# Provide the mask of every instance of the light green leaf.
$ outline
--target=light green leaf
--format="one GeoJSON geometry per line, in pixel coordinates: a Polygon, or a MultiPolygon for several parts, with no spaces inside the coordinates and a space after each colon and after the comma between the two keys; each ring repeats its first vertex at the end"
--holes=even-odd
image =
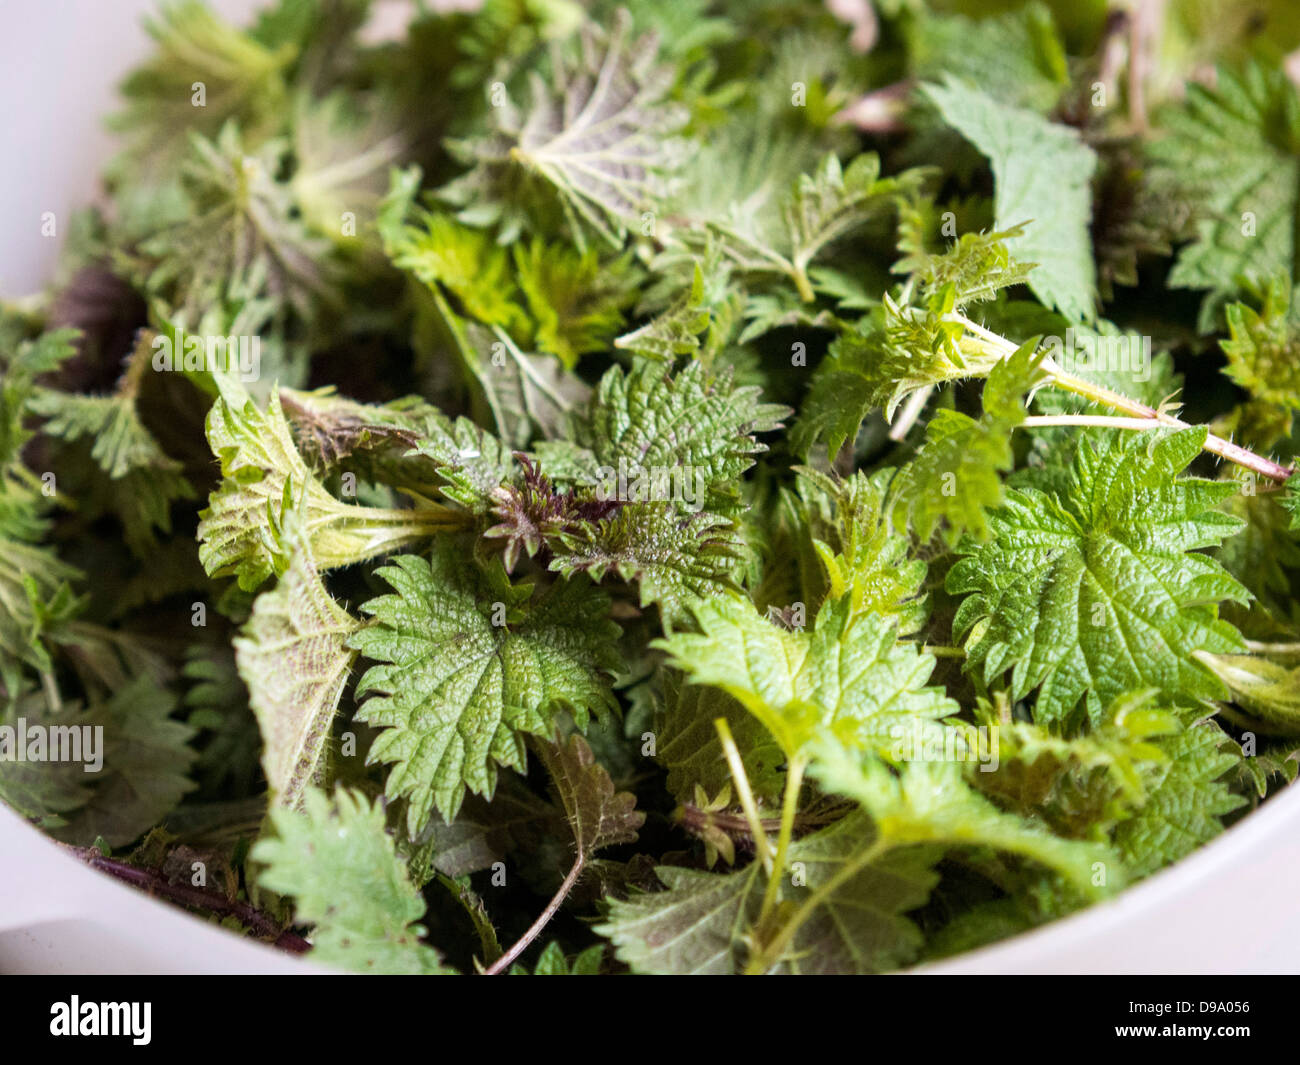
{"type": "Polygon", "coordinates": [[[394,764],[386,785],[390,799],[407,798],[410,835],[418,834],[435,806],[448,823],[455,817],[467,788],[490,798],[496,788],[497,767],[525,768],[525,733],[548,738],[555,733],[557,713],[568,709],[583,728],[590,712],[601,714],[614,705],[607,678],[622,662],[616,648],[617,627],[607,620],[608,601],[593,585],[580,581],[557,583],[539,595],[532,584],[510,585],[499,565],[487,574],[466,566],[461,550],[449,544],[436,547],[429,561],[407,554],[377,571],[395,591],[368,601],[361,609],[375,619],[351,638],[348,645],[375,662],[358,683],[359,719],[384,730],[371,748],[370,761],[394,764]]]}
{"type": "Polygon", "coordinates": [[[1128,690],[1155,688],[1172,695],[1209,699],[1223,695],[1222,685],[1192,655],[1199,650],[1226,654],[1243,649],[1238,631],[1218,617],[1218,601],[1248,602],[1249,594],[1218,563],[1196,549],[1214,546],[1240,528],[1240,521],[1214,509],[1237,489],[1233,484],[1176,476],[1200,451],[1206,430],[1191,429],[1160,437],[1141,432],[1104,442],[1101,451],[1083,441],[1076,456],[1067,493],[1058,497],[1032,489],[1008,491],[1005,504],[989,514],[990,541],[983,545],[967,540],[959,549],[965,556],[948,572],[947,591],[966,595],[953,622],[954,632],[967,635],[968,666],[989,682],[1010,669],[1011,698],[1019,699],[1038,689],[1034,720],[1049,723],[1071,720],[1082,699],[1093,722],[1112,699],[1128,690]]]}
{"type": "Polygon", "coordinates": [[[312,960],[358,972],[382,974],[447,974],[438,952],[420,941],[425,930],[417,923],[426,911],[425,902],[412,884],[386,830],[383,803],[371,804],[361,793],[338,790],[332,802],[324,793],[311,787],[305,792],[303,812],[276,807],[269,812],[276,835],[258,840],[250,854],[252,860],[265,865],[257,880],[263,888],[295,899],[295,922],[314,925],[312,960]]]}
{"type": "Polygon", "coordinates": [[[1090,181],[1096,167],[1096,154],[1069,128],[1049,122],[1034,112],[1004,104],[982,91],[949,76],[942,85],[926,85],[923,90],[948,122],[989,159],[995,179],[995,226],[1000,229],[1027,224],[1026,232],[1009,240],[1010,251],[1018,260],[1038,264],[1027,282],[1041,301],[1074,321],[1094,318],[1096,277],[1089,228],[1092,213],[1090,181]]]}

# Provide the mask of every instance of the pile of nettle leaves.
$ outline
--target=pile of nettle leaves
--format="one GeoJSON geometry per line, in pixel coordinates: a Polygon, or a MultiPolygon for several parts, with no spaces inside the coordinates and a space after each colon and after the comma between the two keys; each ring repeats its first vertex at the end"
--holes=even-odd
{"type": "Polygon", "coordinates": [[[0,760],[0,798],[93,861],[244,930],[360,971],[874,972],[948,955],[1051,921],[1179,860],[1293,777],[1300,709],[1299,515],[1289,478],[1300,397],[1300,316],[1291,308],[1300,189],[1300,101],[1282,59],[1300,44],[1300,12],[1286,0],[1170,0],[1162,23],[1083,3],[489,0],[476,11],[421,10],[398,34],[374,34],[365,0],[283,0],[243,32],[184,0],[152,21],[157,53],[127,79],[106,208],[80,216],[53,286],[0,318],[0,676],[5,724],[102,726],[104,768],[0,760]],[[212,337],[257,339],[249,370],[194,354],[212,337]]]}

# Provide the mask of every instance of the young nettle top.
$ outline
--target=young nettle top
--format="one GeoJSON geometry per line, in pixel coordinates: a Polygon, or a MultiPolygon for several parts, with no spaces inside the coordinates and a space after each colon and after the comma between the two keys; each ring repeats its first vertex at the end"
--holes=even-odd
{"type": "Polygon", "coordinates": [[[880,3],[847,23],[817,0],[421,5],[402,34],[375,40],[367,2],[276,3],[244,30],[185,0],[149,23],[157,52],[125,80],[107,209],[82,215],[48,296],[0,309],[0,798],[102,866],[335,964],[373,973],[871,973],[943,956],[1062,917],[1180,859],[1295,776],[1300,714],[1300,494],[1292,420],[1300,405],[1300,303],[1293,296],[1300,98],[1282,63],[1300,34],[1278,5],[1189,34],[1173,6],[1155,40],[1120,19],[1028,2],[976,17],[880,3]],[[6,758],[6,736],[61,726],[103,730],[103,770],[6,758]],[[247,351],[253,360],[154,358],[154,351],[247,351]],[[213,881],[178,889],[195,860],[213,881]]]}

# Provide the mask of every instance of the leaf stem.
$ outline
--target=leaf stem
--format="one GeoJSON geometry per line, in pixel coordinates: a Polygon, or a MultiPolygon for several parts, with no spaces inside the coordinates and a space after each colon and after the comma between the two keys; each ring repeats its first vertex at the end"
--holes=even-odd
{"type": "Polygon", "coordinates": [[[750,826],[757,850],[770,878],[773,868],[772,848],[757,807],[740,754],[726,719],[719,716],[714,722],[737,792],[739,800],[750,826]]]}
{"type": "Polygon", "coordinates": [[[535,921],[511,947],[484,971],[484,975],[497,975],[506,970],[540,933],[552,918],[577,882],[585,866],[585,855],[579,853],[570,871],[547,906],[535,921]]]}
{"type": "Polygon", "coordinates": [[[918,389],[908,397],[902,410],[891,426],[889,432],[889,439],[896,442],[903,440],[921,415],[933,391],[934,385],[927,385],[918,389]]]}
{"type": "Polygon", "coordinates": [[[69,846],[68,850],[85,862],[88,866],[141,889],[147,893],[170,901],[186,908],[200,910],[222,917],[233,917],[257,936],[290,953],[303,954],[310,950],[310,944],[294,932],[284,929],[269,916],[246,902],[231,899],[216,892],[169,881],[158,871],[131,865],[123,861],[107,857],[94,847],[81,848],[69,846]]]}
{"type": "MultiPolygon", "coordinates": [[[[1153,429],[1157,425],[1177,429],[1194,428],[1191,424],[1103,386],[1068,373],[1055,364],[1050,358],[1043,358],[1040,366],[1053,385],[1137,420],[1149,421],[1153,429]]],[[[1238,445],[1208,433],[1203,449],[1279,483],[1287,481],[1294,471],[1238,445]]],[[[947,315],[948,320],[961,324],[969,333],[987,344],[1002,357],[1010,356],[1017,348],[1012,342],[960,314],[947,315]]]]}
{"type": "Polygon", "coordinates": [[[966,657],[966,652],[963,648],[955,646],[936,645],[922,644],[919,649],[921,653],[930,655],[940,658],[962,658],[966,657]]]}
{"type": "Polygon", "coordinates": [[[1027,416],[1016,428],[1039,428],[1081,426],[1100,427],[1131,430],[1147,430],[1159,427],[1160,423],[1153,419],[1117,416],[1076,414],[1027,416]]]}
{"type": "Polygon", "coordinates": [[[788,768],[783,800],[781,821],[775,855],[763,898],[758,921],[760,925],[766,920],[777,900],[781,879],[784,875],[788,850],[792,838],[804,772],[807,764],[805,759],[797,757],[790,760],[788,768]]]}
{"type": "Polygon", "coordinates": [[[747,975],[759,975],[766,972],[781,956],[798,931],[814,912],[845,883],[888,849],[888,844],[883,834],[852,858],[829,880],[807,898],[799,907],[774,938],[752,957],[745,970],[747,975]]]}
{"type": "Polygon", "coordinates": [[[1300,643],[1270,643],[1245,640],[1244,642],[1249,652],[1256,654],[1269,654],[1288,657],[1300,655],[1300,643]]]}

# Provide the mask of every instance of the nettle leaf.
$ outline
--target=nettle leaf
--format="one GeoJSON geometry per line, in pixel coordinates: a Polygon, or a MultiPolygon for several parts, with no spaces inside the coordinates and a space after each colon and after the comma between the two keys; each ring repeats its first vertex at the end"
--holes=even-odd
{"type": "Polygon", "coordinates": [[[931,253],[916,247],[893,267],[920,283],[920,298],[911,305],[901,304],[886,291],[879,304],[856,324],[842,328],[817,369],[791,436],[791,447],[805,456],[820,439],[825,439],[830,454],[835,455],[845,443],[855,439],[866,416],[879,407],[890,420],[900,404],[912,394],[934,386],[989,374],[1006,356],[970,334],[955,316],[971,304],[993,299],[1004,288],[1026,281],[1028,269],[1010,258],[1007,242],[1019,232],[1019,228],[1002,232],[964,235],[942,253],[931,253]]]}
{"type": "Polygon", "coordinates": [[[664,98],[676,74],[671,67],[656,66],[657,42],[653,35],[629,40],[630,18],[620,10],[606,35],[589,22],[580,27],[576,56],[557,49],[553,52],[549,81],[533,70],[529,77],[530,103],[525,113],[510,101],[491,110],[496,131],[484,138],[451,146],[474,169],[442,190],[444,198],[461,209],[461,218],[472,224],[499,224],[502,243],[509,243],[536,220],[546,203],[528,195],[544,188],[558,199],[575,243],[583,250],[589,230],[608,243],[620,245],[628,230],[641,225],[645,215],[657,212],[683,156],[677,135],[687,120],[684,109],[664,98]]]}
{"type": "MultiPolygon", "coordinates": [[[[804,975],[855,974],[864,975],[894,969],[915,959],[924,938],[919,929],[904,914],[925,904],[940,877],[933,868],[940,854],[932,847],[907,847],[888,851],[852,873],[832,891],[799,929],[783,961],[773,971],[804,975]]],[[[881,834],[869,818],[858,812],[791,845],[790,860],[806,882],[801,889],[787,888],[787,899],[801,903],[818,890],[830,887],[862,853],[876,844],[881,834]]]]}
{"type": "Polygon", "coordinates": [[[520,304],[521,294],[510,271],[511,260],[507,250],[496,243],[486,231],[463,225],[445,215],[427,213],[420,228],[406,226],[394,248],[390,247],[394,264],[430,287],[440,285],[452,297],[464,314],[486,325],[498,325],[514,333],[527,330],[528,320],[520,304]]]}
{"type": "Polygon", "coordinates": [[[194,498],[195,492],[183,474],[183,463],[169,456],[141,420],[136,404],[142,377],[148,368],[149,341],[146,333],[132,354],[127,370],[113,395],[79,395],[44,389],[32,397],[29,409],[47,418],[42,430],[49,436],[76,443],[88,450],[91,461],[111,484],[96,478],[90,491],[76,494],[93,496],[99,507],[113,511],[122,522],[127,542],[137,556],[146,557],[158,547],[157,533],[171,533],[171,504],[194,498]]]}
{"type": "Polygon", "coordinates": [[[666,676],[663,705],[655,719],[655,760],[667,770],[666,789],[681,802],[694,801],[698,788],[711,797],[731,786],[731,775],[714,721],[723,717],[727,722],[741,758],[750,787],[757,800],[772,808],[778,808],[785,778],[780,768],[786,759],[779,746],[756,717],[748,712],[738,701],[716,688],[687,683],[674,672],[666,676]]]}
{"type": "Polygon", "coordinates": [[[531,974],[528,973],[525,967],[517,963],[511,967],[510,975],[594,975],[598,975],[604,952],[604,945],[600,944],[587,948],[574,957],[571,964],[559,944],[553,941],[546,946],[539,956],[531,974]]]}
{"type": "Polygon", "coordinates": [[[40,762],[27,760],[26,754],[10,747],[17,744],[20,732],[63,727],[82,737],[86,735],[81,729],[95,726],[94,715],[77,706],[64,705],[55,711],[45,691],[18,688],[16,695],[6,695],[0,713],[0,773],[0,799],[24,817],[36,821],[42,828],[51,829],[66,824],[68,816],[89,800],[99,776],[86,770],[92,763],[69,760],[40,762]]]}
{"type": "Polygon", "coordinates": [[[76,355],[78,332],[72,329],[49,330],[30,340],[20,338],[23,331],[22,321],[0,310],[0,368],[4,369],[0,381],[0,472],[7,472],[35,431],[26,423],[30,403],[38,391],[36,381],[39,376],[57,371],[61,364],[76,355]],[[14,328],[15,335],[11,345],[8,330],[14,328]]]}
{"type": "Polygon", "coordinates": [[[413,885],[386,829],[383,802],[370,803],[361,793],[339,789],[332,800],[315,787],[305,791],[302,812],[273,806],[269,814],[276,836],[259,839],[250,853],[251,860],[265,865],[257,880],[263,888],[293,898],[295,922],[313,925],[311,959],[354,971],[381,974],[448,974],[437,951],[421,942],[424,930],[417,922],[425,915],[425,902],[413,885]]]}
{"type": "Polygon", "coordinates": [[[928,542],[937,528],[945,527],[948,538],[954,542],[965,532],[980,540],[987,535],[987,511],[1001,503],[1003,496],[1002,474],[1009,472],[1015,463],[1011,435],[1026,416],[1022,396],[1043,379],[1035,352],[1038,343],[1034,338],[992,369],[983,391],[983,414],[977,419],[948,408],[937,410],[927,425],[925,442],[912,460],[906,464],[893,486],[898,501],[895,514],[906,519],[921,542],[928,542]]]}
{"type": "Polygon", "coordinates": [[[965,556],[948,572],[947,590],[965,595],[952,627],[966,638],[969,667],[989,682],[1010,669],[1011,698],[1019,699],[1038,689],[1034,720],[1049,723],[1071,719],[1082,699],[1094,723],[1106,704],[1125,691],[1148,688],[1193,698],[1221,698],[1224,689],[1192,652],[1232,653],[1243,649],[1238,631],[1218,617],[1218,601],[1247,602],[1250,594],[1201,548],[1215,546],[1242,527],[1240,521],[1214,509],[1237,490],[1234,484],[1176,476],[1199,453],[1206,430],[1190,429],[1159,437],[1143,433],[1104,442],[1100,450],[1081,442],[1065,495],[1009,490],[1004,504],[989,514],[990,540],[983,545],[967,540],[958,549],[965,556]]]}
{"type": "Polygon", "coordinates": [[[1094,318],[1096,278],[1089,228],[1091,217],[1091,179],[1097,164],[1096,154],[1082,142],[1074,130],[1050,122],[1034,112],[1005,104],[949,75],[942,85],[925,85],[923,90],[945,119],[989,159],[995,179],[995,227],[1028,224],[1025,233],[1009,239],[1009,247],[1017,259],[1038,264],[1027,282],[1044,304],[1075,321],[1094,318]]]}
{"type": "Polygon", "coordinates": [[[637,294],[629,282],[635,279],[627,256],[603,263],[593,248],[580,253],[561,245],[548,245],[535,238],[526,248],[521,242],[512,249],[520,287],[535,325],[535,345],[538,351],[555,355],[571,371],[583,355],[607,350],[624,324],[624,313],[637,294]]]}
{"type": "Polygon", "coordinates": [[[733,221],[712,224],[724,252],[746,273],[773,273],[790,278],[806,302],[815,296],[807,269],[828,246],[874,219],[891,216],[899,199],[916,194],[929,171],[911,170],[894,177],[881,177],[880,158],[872,152],[859,155],[844,169],[835,153],[828,153],[812,173],[799,176],[783,206],[779,221],[762,213],[736,213],[733,221]]]}
{"type": "Polygon", "coordinates": [[[553,553],[549,568],[567,577],[582,572],[601,582],[611,573],[638,585],[640,606],[658,605],[664,626],[671,628],[686,620],[693,605],[736,587],[735,572],[742,547],[732,522],[707,512],[681,513],[671,502],[647,502],[622,505],[609,518],[596,522],[586,522],[558,531],[549,542],[553,553]]]}
{"type": "Polygon", "coordinates": [[[162,820],[194,786],[188,777],[196,756],[190,745],[195,730],[171,716],[177,705],[177,698],[148,675],[139,675],[101,704],[91,706],[84,721],[103,728],[103,769],[94,776],[92,795],[52,834],[66,842],[87,846],[99,836],[112,847],[128,845],[162,820]]]}
{"type": "Polygon", "coordinates": [[[658,867],[655,874],[668,890],[634,895],[625,900],[611,899],[606,919],[594,929],[613,943],[616,957],[637,973],[653,975],[731,975],[743,967],[743,934],[758,916],[763,886],[761,863],[753,863],[737,873],[719,874],[669,867],[658,867]]]}
{"type": "MultiPolygon", "coordinates": [[[[725,513],[736,504],[741,476],[767,448],[752,435],[777,430],[788,408],[759,402],[760,390],[754,386],[736,387],[729,367],[713,375],[699,362],[689,363],[673,376],[664,364],[639,359],[628,372],[615,365],[606,373],[576,427],[576,441],[590,449],[605,469],[602,480],[643,481],[642,499],[661,497],[650,494],[658,482],[666,482],[676,505],[692,510],[705,509],[725,513]]],[[[615,497],[638,501],[630,488],[615,497]]]]}
{"type": "Polygon", "coordinates": [[[113,118],[112,126],[132,136],[132,156],[142,165],[152,165],[156,154],[174,150],[186,130],[197,129],[214,136],[227,121],[235,118],[250,137],[261,137],[279,126],[289,105],[285,75],[297,51],[291,45],[268,46],[224,21],[199,0],[186,0],[163,7],[156,17],[145,20],[145,27],[158,46],[151,60],[135,69],[120,86],[128,108],[113,118]],[[204,107],[194,106],[195,81],[204,86],[204,107]]]}
{"type": "Polygon", "coordinates": [[[1242,760],[1238,751],[1216,723],[1208,720],[1194,723],[1176,735],[1157,742],[1167,757],[1164,761],[1150,765],[1144,772],[1147,800],[1132,818],[1121,823],[1115,833],[1115,844],[1135,877],[1145,876],[1187,855],[1223,831],[1222,817],[1246,804],[1246,798],[1232,793],[1224,776],[1242,760]]]}
{"type": "Polygon", "coordinates": [[[326,309],[342,306],[338,270],[327,239],[309,232],[298,215],[290,186],[277,180],[287,146],[277,139],[252,150],[234,124],[225,126],[214,141],[192,132],[182,175],[188,208],[175,222],[165,222],[140,240],[138,273],[145,289],[183,317],[196,331],[206,312],[229,301],[264,302],[275,314],[290,310],[309,322],[326,309]]]}
{"type": "Polygon", "coordinates": [[[867,614],[896,619],[900,635],[910,635],[922,627],[929,611],[921,589],[928,569],[924,561],[909,558],[910,544],[907,538],[894,532],[888,519],[884,490],[861,470],[839,484],[809,468],[796,468],[803,504],[801,510],[815,551],[826,575],[826,596],[834,600],[848,595],[852,617],[867,614]]]}
{"type": "Polygon", "coordinates": [[[674,302],[644,325],[617,338],[613,343],[616,348],[630,351],[645,358],[671,363],[679,356],[695,354],[701,347],[700,336],[710,327],[711,309],[706,296],[703,269],[697,260],[693,271],[691,284],[674,302]]]}
{"type": "Polygon", "coordinates": [[[17,692],[23,665],[48,673],[52,670],[49,642],[62,623],[78,614],[81,606],[71,584],[84,578],[82,572],[62,561],[52,550],[0,534],[0,681],[8,692],[17,692]]]}
{"type": "Polygon", "coordinates": [[[1300,99],[1284,70],[1253,63],[1236,70],[1219,67],[1213,88],[1189,82],[1183,105],[1166,109],[1159,117],[1167,136],[1151,141],[1150,155],[1193,207],[1198,239],[1180,252],[1168,281],[1172,287],[1209,289],[1200,324],[1203,332],[1211,330],[1218,305],[1238,292],[1242,276],[1261,282],[1280,275],[1294,280],[1295,228],[1300,202],[1300,180],[1292,164],[1300,145],[1300,99]]]}
{"type": "Polygon", "coordinates": [[[296,515],[284,515],[289,526],[290,561],[275,587],[256,598],[251,617],[234,643],[239,674],[248,688],[250,701],[263,738],[263,766],[274,802],[290,808],[300,808],[308,785],[321,782],[326,741],[356,654],[346,643],[360,624],[331,597],[320,578],[296,515]]]}
{"type": "Polygon", "coordinates": [[[512,467],[511,454],[496,437],[466,417],[452,419],[419,397],[411,396],[382,405],[363,404],[337,395],[326,387],[309,392],[280,389],[280,404],[290,423],[299,453],[317,470],[337,468],[356,473],[361,478],[426,497],[442,496],[478,514],[487,509],[497,489],[509,477],[512,467]]]}
{"type": "Polygon", "coordinates": [[[1232,303],[1224,310],[1231,338],[1219,341],[1228,361],[1225,373],[1259,400],[1285,406],[1293,411],[1300,408],[1300,325],[1291,313],[1291,282],[1287,276],[1275,276],[1258,294],[1262,305],[1259,311],[1244,303],[1232,303]]]}
{"type": "MultiPolygon", "coordinates": [[[[616,956],[638,973],[670,975],[728,975],[744,970],[752,926],[757,918],[763,888],[762,865],[756,862],[739,871],[722,874],[659,866],[655,874],[668,889],[610,901],[605,922],[596,929],[614,943],[616,956]]],[[[931,848],[912,848],[885,854],[865,864],[831,891],[798,931],[787,954],[770,972],[795,974],[848,973],[866,974],[891,969],[916,957],[922,938],[918,928],[902,914],[923,905],[938,878],[931,868],[938,854],[931,848]]],[[[805,883],[796,888],[783,879],[782,896],[789,907],[805,901],[817,890],[826,887],[877,838],[866,817],[854,815],[791,845],[790,859],[805,883]]]]}
{"type": "Polygon", "coordinates": [[[284,567],[286,552],[279,542],[281,516],[288,497],[301,514],[316,564],[323,570],[368,559],[461,523],[457,516],[434,504],[410,511],[346,505],[330,495],[308,468],[297,450],[276,389],[263,412],[237,382],[220,379],[222,393],[208,414],[206,429],[209,445],[220,461],[223,480],[211,496],[198,526],[199,556],[209,577],[237,576],[240,588],[251,592],[284,567]]]}
{"type": "Polygon", "coordinates": [[[894,624],[870,613],[853,619],[849,599],[828,600],[819,611],[812,634],[786,631],[761,616],[749,601],[733,595],[712,600],[694,610],[700,633],[677,633],[655,643],[670,655],[670,665],[685,672],[693,683],[715,686],[736,699],[761,722],[789,758],[802,757],[819,730],[826,728],[863,749],[892,750],[901,728],[909,735],[915,720],[929,721],[955,714],[958,708],[940,689],[925,686],[935,665],[933,658],[897,641],[894,624]]]}
{"type": "Polygon", "coordinates": [[[431,868],[448,877],[461,877],[489,868],[512,853],[537,851],[553,838],[563,838],[566,824],[555,806],[532,792],[520,778],[507,777],[500,782],[490,802],[472,794],[468,796],[454,821],[447,825],[436,819],[429,822],[417,842],[429,848],[431,868]]]}
{"type": "Polygon", "coordinates": [[[1034,2],[1019,10],[973,18],[960,14],[927,13],[924,17],[904,20],[901,27],[908,39],[908,53],[914,76],[923,81],[951,74],[983,87],[992,97],[1045,114],[1054,108],[1070,81],[1067,58],[1049,8],[1034,2]],[[987,60],[996,55],[996,64],[987,60]]]}
{"type": "Polygon", "coordinates": [[[610,846],[635,842],[646,815],[635,810],[636,798],[631,792],[616,792],[608,772],[598,763],[588,743],[580,735],[572,735],[567,742],[538,744],[536,748],[548,771],[555,794],[567,817],[576,849],[575,865],[581,867],[598,851],[610,846]]]}
{"type": "Polygon", "coordinates": [[[1003,812],[965,783],[958,762],[910,761],[896,770],[874,755],[864,755],[825,735],[815,743],[811,774],[825,791],[855,799],[870,817],[880,836],[878,847],[898,847],[922,844],[986,847],[1027,858],[1053,869],[1091,899],[1123,887],[1123,870],[1116,855],[1106,845],[1062,839],[1012,813],[1003,812]],[[1096,864],[1106,867],[1107,875],[1098,883],[1096,864]]]}
{"type": "Polygon", "coordinates": [[[371,748],[370,761],[394,764],[387,779],[387,796],[408,799],[408,828],[414,837],[426,823],[434,807],[450,823],[467,790],[490,797],[495,789],[498,765],[523,770],[526,757],[524,735],[553,736],[557,714],[566,709],[583,728],[590,713],[602,714],[614,705],[608,678],[622,663],[615,645],[619,629],[607,620],[609,600],[592,585],[581,581],[561,582],[538,594],[533,584],[509,585],[500,566],[487,574],[468,567],[459,548],[440,543],[428,561],[408,554],[377,571],[396,593],[372,599],[362,607],[374,620],[351,638],[348,645],[375,662],[358,683],[359,720],[385,730],[371,748]]]}
{"type": "Polygon", "coordinates": [[[1288,668],[1256,655],[1236,655],[1214,654],[1202,651],[1196,653],[1196,658],[1213,672],[1230,690],[1233,701],[1259,722],[1258,726],[1262,731],[1289,734],[1300,732],[1300,667],[1288,668]]]}

